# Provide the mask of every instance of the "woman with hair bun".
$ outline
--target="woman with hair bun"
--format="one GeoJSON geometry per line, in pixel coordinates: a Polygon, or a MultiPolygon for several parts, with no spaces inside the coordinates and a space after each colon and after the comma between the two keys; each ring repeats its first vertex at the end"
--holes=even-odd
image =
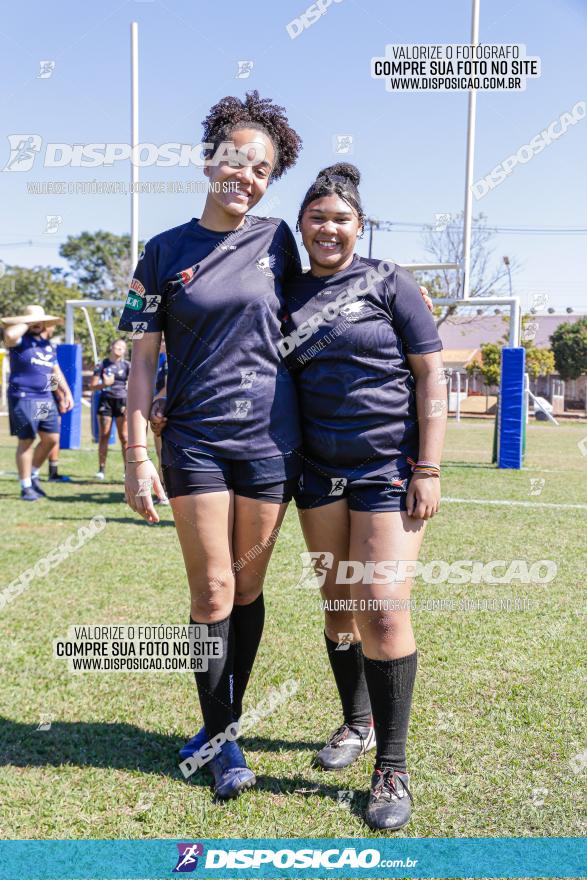
{"type": "Polygon", "coordinates": [[[297,221],[310,261],[310,272],[290,279],[286,287],[286,305],[280,349],[297,381],[302,425],[304,465],[296,500],[307,547],[317,558],[328,554],[329,566],[322,570],[326,646],[342,704],[343,722],[314,760],[323,769],[343,769],[376,744],[376,757],[365,821],[375,830],[397,830],[410,821],[412,799],[405,747],[418,657],[410,617],[410,564],[417,560],[427,521],[438,511],[440,500],[440,464],[446,420],[446,398],[440,341],[434,321],[411,274],[391,263],[357,256],[354,244],[366,221],[358,189],[360,175],[356,166],[342,163],[323,169],[305,194],[297,221]],[[334,599],[352,600],[352,611],[327,610],[334,599]],[[354,577],[338,577],[350,569],[354,577]]]}
{"type": "Polygon", "coordinates": [[[269,186],[295,164],[302,142],[287,120],[284,109],[253,91],[243,99],[227,96],[212,107],[204,122],[204,142],[209,145],[204,171],[210,183],[202,216],[152,237],[138,261],[119,329],[133,332],[134,342],[128,388],[128,439],[125,490],[128,504],[151,524],[159,521],[151,496],[151,485],[160,501],[166,496],[154,463],[148,458],[145,440],[162,333],[167,344],[168,374],[162,434],[162,470],[184,559],[191,597],[190,623],[207,626],[209,637],[221,640],[222,656],[209,659],[208,670],[194,673],[205,727],[179,752],[183,758],[213,771],[215,794],[221,798],[233,797],[256,782],[233,735],[241,714],[243,698],[262,633],[264,620],[263,583],[273,546],[301,469],[299,420],[294,383],[278,352],[284,279],[301,268],[295,239],[285,221],[250,214],[269,186]]]}

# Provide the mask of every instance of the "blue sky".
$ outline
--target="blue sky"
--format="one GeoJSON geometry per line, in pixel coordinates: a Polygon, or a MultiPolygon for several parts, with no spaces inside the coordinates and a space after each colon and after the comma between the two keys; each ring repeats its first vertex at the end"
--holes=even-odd
{"type": "MultiPolygon", "coordinates": [[[[202,120],[217,98],[255,88],[285,106],[305,145],[298,165],[272,187],[257,212],[281,216],[294,225],[300,199],[319,168],[346,157],[335,154],[336,135],[353,135],[352,160],[363,172],[362,195],[367,214],[400,223],[433,223],[436,213],[457,214],[463,207],[467,93],[386,93],[383,82],[370,78],[370,58],[383,55],[387,43],[467,43],[470,30],[470,0],[425,0],[412,4],[381,0],[341,0],[293,41],[285,26],[307,9],[308,1],[199,3],[184,0],[83,3],[66,2],[7,5],[0,26],[0,64],[3,87],[0,144],[0,168],[9,160],[9,134],[35,133],[46,142],[82,143],[127,142],[129,137],[129,22],[138,20],[140,31],[140,142],[199,143],[202,120]],[[40,60],[56,61],[51,78],[37,78],[40,60]],[[236,79],[237,61],[253,61],[250,78],[236,79]]],[[[542,77],[528,81],[524,93],[479,93],[474,179],[480,178],[580,100],[587,100],[587,4],[582,0],[481,0],[481,42],[526,43],[528,54],[542,57],[542,77]]],[[[3,211],[0,220],[0,260],[21,265],[61,265],[57,246],[70,234],[102,228],[119,233],[129,232],[129,197],[122,195],[28,195],[28,181],[129,181],[128,161],[107,169],[42,168],[38,161],[30,172],[0,172],[3,211]],[[63,216],[57,235],[44,234],[47,214],[63,216]]],[[[518,166],[506,181],[473,206],[496,227],[586,227],[587,118],[526,164],[518,166]]],[[[502,234],[496,238],[494,255],[516,257],[523,265],[512,282],[525,307],[533,293],[548,293],[550,306],[586,310],[585,235],[502,234]]],[[[204,194],[144,194],[139,208],[142,239],[200,214],[204,194]]],[[[403,227],[376,235],[374,255],[408,263],[426,259],[420,230],[403,227]]],[[[199,168],[142,168],[143,181],[202,180],[199,168]]]]}

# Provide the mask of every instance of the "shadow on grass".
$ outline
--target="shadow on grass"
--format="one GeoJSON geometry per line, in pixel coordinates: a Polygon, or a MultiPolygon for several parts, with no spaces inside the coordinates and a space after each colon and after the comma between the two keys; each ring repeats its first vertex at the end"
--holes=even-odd
{"type": "MultiPolygon", "coordinates": [[[[116,517],[108,515],[106,517],[108,523],[133,524],[140,526],[150,526],[150,524],[137,515],[133,516],[134,515],[116,517]]],[[[61,521],[71,521],[80,522],[80,517],[56,516],[51,516],[46,518],[61,521]]],[[[163,526],[171,527],[175,528],[175,523],[173,519],[169,520],[160,519],[159,523],[153,524],[158,527],[163,526]]]]}
{"type": "MultiPolygon", "coordinates": [[[[77,503],[75,504],[90,503],[95,504],[99,502],[104,503],[124,503],[124,488],[121,484],[119,491],[105,492],[85,492],[77,494],[71,491],[67,494],[51,494],[51,487],[49,483],[48,487],[42,486],[47,492],[47,496],[34,503],[77,503]]],[[[0,498],[11,498],[14,500],[20,500],[20,488],[16,488],[9,492],[0,492],[0,498]]],[[[68,484],[74,486],[78,484],[68,484]]]]}
{"type": "MultiPolygon", "coordinates": [[[[0,766],[29,767],[59,767],[63,765],[137,771],[149,774],[164,775],[183,781],[184,777],[179,768],[179,750],[186,740],[182,737],[147,731],[130,724],[93,722],[53,722],[49,730],[37,730],[33,726],[0,717],[0,766]]],[[[312,754],[322,744],[310,742],[256,737],[242,739],[244,749],[269,752],[292,751],[308,751],[308,768],[312,754]]],[[[258,788],[275,793],[293,793],[297,788],[317,789],[315,784],[302,778],[288,779],[263,775],[258,778],[258,788]]],[[[206,771],[193,774],[188,782],[204,788],[211,784],[206,771]]],[[[338,788],[320,785],[320,791],[337,792],[338,788]]],[[[335,793],[326,796],[338,797],[335,793]]]]}

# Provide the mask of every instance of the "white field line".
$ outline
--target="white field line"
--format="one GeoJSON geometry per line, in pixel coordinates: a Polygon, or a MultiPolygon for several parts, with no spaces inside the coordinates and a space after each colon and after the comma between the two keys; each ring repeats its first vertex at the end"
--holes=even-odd
{"type": "Polygon", "coordinates": [[[565,504],[542,502],[519,501],[513,500],[491,499],[481,499],[442,497],[441,503],[471,504],[480,505],[509,506],[515,506],[531,508],[566,509],[574,509],[587,510],[587,504],[565,504]]]}

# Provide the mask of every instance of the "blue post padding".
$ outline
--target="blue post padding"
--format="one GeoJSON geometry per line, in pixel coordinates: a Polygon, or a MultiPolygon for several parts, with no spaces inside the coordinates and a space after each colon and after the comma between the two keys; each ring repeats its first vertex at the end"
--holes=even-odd
{"type": "MultiPolygon", "coordinates": [[[[102,392],[101,390],[97,390],[92,393],[91,404],[91,412],[92,434],[93,442],[98,443],[99,437],[98,410],[101,398],[102,392]]],[[[115,444],[117,436],[116,420],[113,418],[109,441],[109,445],[115,444]]]]}
{"type": "Polygon", "coordinates": [[[524,393],[525,349],[522,347],[502,348],[500,393],[499,400],[498,423],[498,468],[520,469],[522,465],[524,411],[524,393]]]}
{"type": "Polygon", "coordinates": [[[74,401],[74,408],[61,416],[60,449],[79,449],[81,444],[82,374],[82,350],[80,344],[59,344],[57,348],[57,360],[71,391],[74,401]]]}

